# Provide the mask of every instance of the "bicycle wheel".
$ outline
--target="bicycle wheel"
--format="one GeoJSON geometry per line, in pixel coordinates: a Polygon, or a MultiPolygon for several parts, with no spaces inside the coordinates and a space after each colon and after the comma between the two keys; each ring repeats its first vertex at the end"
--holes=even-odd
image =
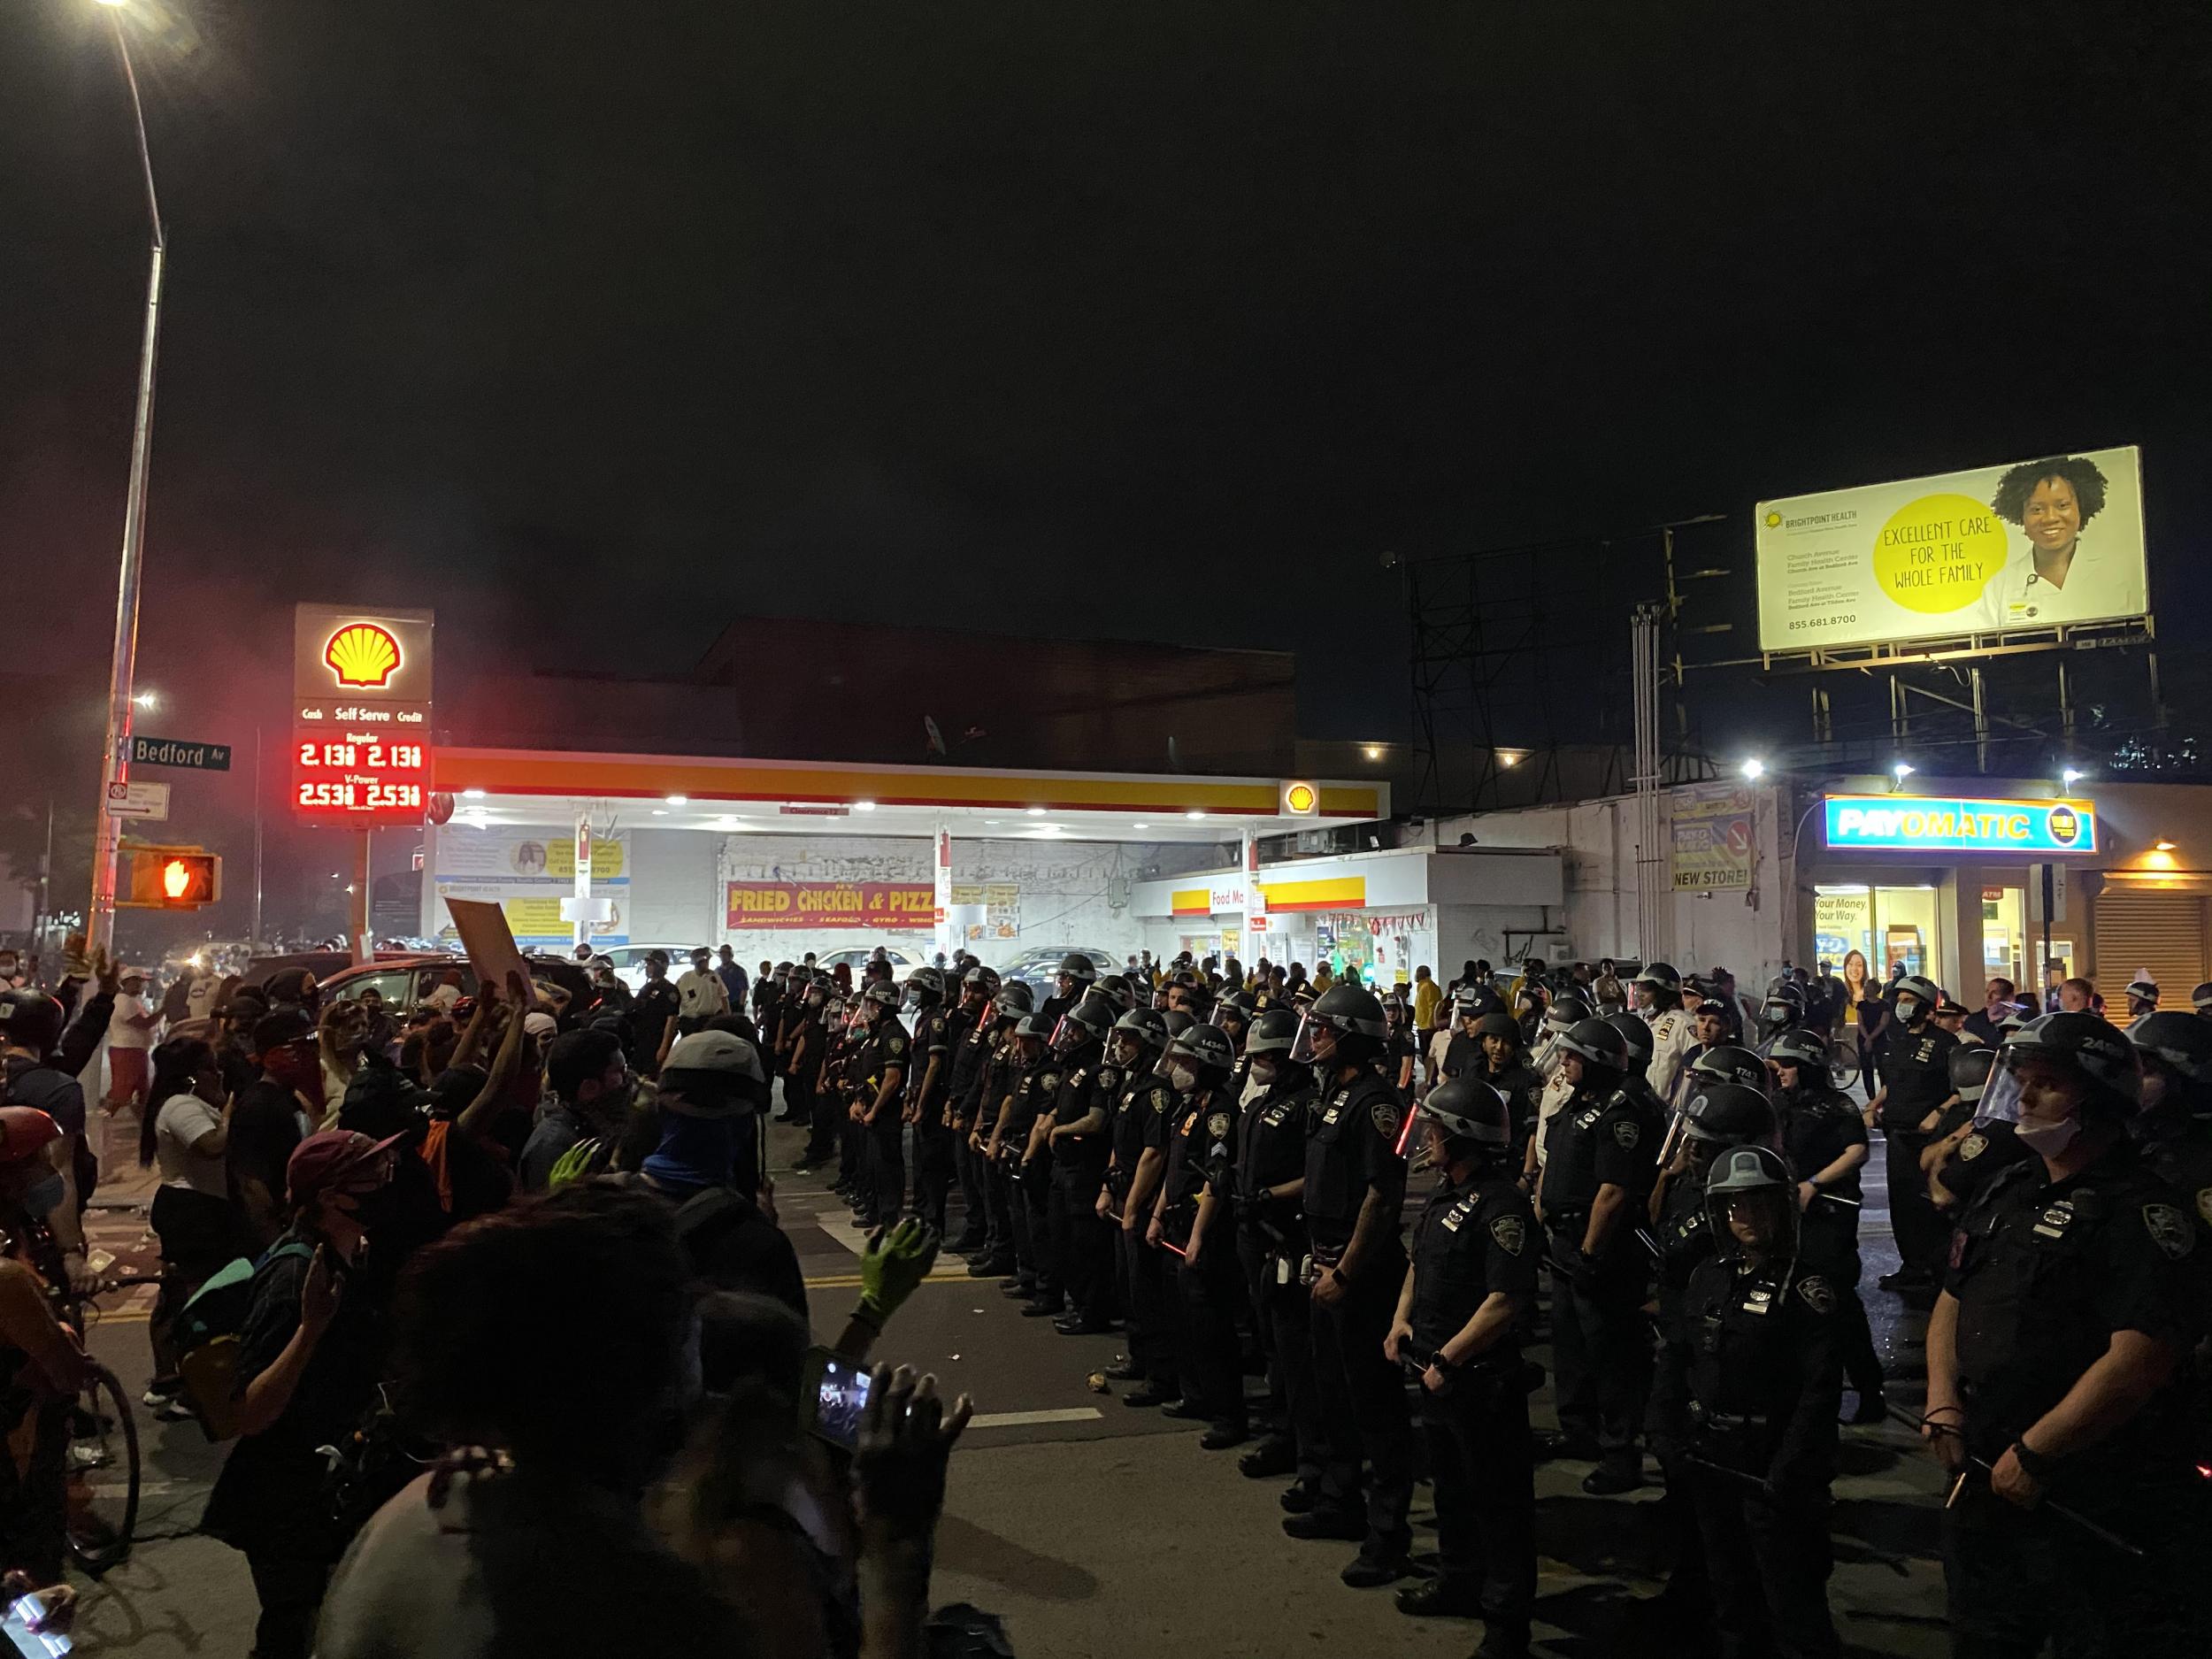
{"type": "Polygon", "coordinates": [[[1829,1045],[1829,1071],[1831,1086],[1839,1090],[1847,1090],[1861,1078],[1861,1064],[1855,1037],[1838,1036],[1832,1039],[1829,1045]]]}
{"type": "Polygon", "coordinates": [[[72,1556],[88,1573],[99,1574],[120,1563],[129,1552],[140,1501],[141,1470],[138,1432],[127,1396],[112,1371],[93,1363],[71,1417],[69,1442],[66,1450],[66,1531],[72,1556]]]}

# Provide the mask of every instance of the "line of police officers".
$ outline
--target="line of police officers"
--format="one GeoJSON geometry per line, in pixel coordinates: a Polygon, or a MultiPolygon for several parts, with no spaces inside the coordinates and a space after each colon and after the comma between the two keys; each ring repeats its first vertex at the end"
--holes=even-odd
{"type": "MultiPolygon", "coordinates": [[[[1043,1005],[980,964],[909,974],[910,1034],[887,964],[870,964],[849,1018],[831,980],[790,975],[773,1044],[807,1071],[789,1084],[813,1113],[810,1164],[840,1150],[840,1185],[864,1221],[888,1221],[904,1207],[904,1130],[917,1148],[913,1208],[941,1229],[951,1184],[964,1191],[970,1267],[1071,1336],[1126,1324],[1125,1402],[1203,1423],[1208,1450],[1252,1438],[1244,1375],[1255,1348],[1268,1382],[1247,1475],[1281,1478],[1288,1535],[1359,1543],[1343,1580],[1362,1587],[1408,1578],[1417,1435],[1435,1494],[1440,1571],[1397,1594],[1406,1613],[1480,1615],[1486,1657],[1525,1653],[1535,1586],[1533,1463],[1540,1451],[1594,1462],[1583,1489],[1603,1495],[1642,1484],[1641,1440],[1660,1461],[1679,1555],[1647,1630],[1721,1654],[1834,1655],[1828,1510],[1846,1377],[1864,1424],[1886,1409],[1858,1281],[1857,1225],[1868,1124],[1831,1079],[1829,1047],[1775,994],[1760,1012],[1763,1054],[1724,1041],[1735,1023],[1655,962],[1636,980],[1639,1011],[1597,1018],[1571,994],[1531,996],[1517,1019],[1488,986],[1462,987],[1423,1102],[1408,1123],[1413,1045],[1402,1006],[1349,982],[1286,1007],[1179,968],[1156,994],[1071,955],[1043,1005]],[[1557,1433],[1530,1432],[1539,1263],[1548,1267],[1557,1433]],[[1405,1240],[1408,1156],[1439,1177],[1405,1240]]],[[[2212,1223],[2212,1018],[2157,1012],[2123,1033],[2086,1012],[2018,1022],[2000,1049],[1962,1047],[1938,1025],[1942,994],[1916,978],[1898,987],[1898,1032],[1871,1115],[1888,1137],[1892,1203],[1922,1202],[1943,1234],[1938,1261],[1906,1257],[1939,1290],[1928,1332],[1929,1403],[1916,1427],[1955,1483],[1943,1514],[1951,1630],[1961,1655],[2208,1653],[2206,1595],[2188,1557],[2205,1544],[2212,1469],[2202,1357],[2212,1223]]]]}

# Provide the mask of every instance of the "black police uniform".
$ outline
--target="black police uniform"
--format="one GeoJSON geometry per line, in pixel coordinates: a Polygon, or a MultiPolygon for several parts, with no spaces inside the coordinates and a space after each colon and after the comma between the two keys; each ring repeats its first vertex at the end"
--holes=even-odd
{"type": "Polygon", "coordinates": [[[664,979],[648,981],[634,998],[629,1017],[632,1033],[631,1057],[632,1069],[644,1077],[657,1077],[659,1070],[659,1044],[670,1021],[675,1019],[680,1011],[680,999],[672,983],[664,979]]]}
{"type": "Polygon", "coordinates": [[[864,1124],[870,1224],[889,1225],[899,1217],[904,1201],[905,1178],[902,1102],[912,1056],[910,1037],[895,1015],[887,1014],[861,1037],[849,1069],[865,1113],[877,1113],[864,1124]],[[901,1071],[901,1086],[878,1112],[876,1100],[890,1071],[901,1071]]]}
{"type": "Polygon", "coordinates": [[[1171,1394],[1180,1389],[1176,1370],[1176,1319],[1165,1307],[1164,1254],[1146,1244],[1148,1216],[1129,1217],[1127,1210],[1138,1166],[1148,1147],[1164,1152],[1175,1104],[1174,1089],[1165,1078],[1154,1071],[1130,1072],[1117,1096],[1109,1127],[1112,1159],[1107,1183],[1115,1225],[1118,1293],[1127,1315],[1125,1339],[1130,1363],[1158,1392],[1171,1394]]]}
{"type": "Polygon", "coordinates": [[[1461,1077],[1482,1078],[1486,1071],[1486,1058],[1479,1035],[1472,1035],[1463,1030],[1455,1030],[1448,1041],[1440,1069],[1442,1077],[1447,1079],[1461,1077]]]}
{"type": "MultiPolygon", "coordinates": [[[[1533,1460],[1522,1360],[1515,1331],[1510,1326],[1497,1341],[1459,1368],[1450,1370],[1442,1392],[1421,1391],[1422,1432],[1433,1484],[1440,1560],[1440,1595],[1478,1594],[1491,1636],[1515,1632],[1525,1641],[1535,1592],[1533,1460]]],[[[1411,1363],[1420,1365],[1457,1334],[1492,1294],[1504,1294],[1529,1308],[1535,1296],[1541,1246],[1531,1203],[1502,1166],[1457,1187],[1448,1179],[1432,1193],[1414,1228],[1412,1244],[1411,1363]]]]}
{"type": "Polygon", "coordinates": [[[800,1161],[809,1166],[827,1160],[833,1147],[841,1103],[833,1094],[826,1094],[818,1087],[828,1035],[821,1008],[808,1006],[803,1010],[785,1084],[786,1099],[797,1120],[807,1124],[809,1138],[800,1161]]]}
{"type": "Polygon", "coordinates": [[[963,1198],[964,1223],[962,1233],[948,1246],[956,1253],[980,1248],[986,1239],[987,1202],[979,1161],[967,1141],[975,1121],[975,1094],[990,1049],[992,1014],[987,1004],[979,1010],[957,1006],[947,1015],[947,1035],[951,1055],[946,1114],[950,1133],[954,1174],[963,1198]]]}
{"type": "MultiPolygon", "coordinates": [[[[1689,1282],[1697,1267],[1712,1257],[1717,1248],[1703,1195],[1706,1167],[1699,1161],[1683,1173],[1668,1179],[1660,1196],[1655,1229],[1655,1282],[1657,1332],[1661,1348],[1685,1336],[1684,1305],[1689,1282]]],[[[1664,1594],[1666,1602],[1684,1614],[1702,1616],[1709,1602],[1709,1579],[1689,1488],[1678,1450],[1667,1437],[1667,1425],[1660,1419],[1667,1402],[1655,1387],[1646,1409],[1647,1436],[1666,1474],[1666,1486],[1660,1501],[1663,1532],[1674,1550],[1664,1594]]]]}
{"type": "MultiPolygon", "coordinates": [[[[2134,1147],[2121,1141],[2085,1171],[2053,1183],[2039,1156],[2019,1159],[1986,1183],[1954,1233],[1944,1291],[1957,1301],[1955,1345],[1967,1452],[1993,1464],[2063,1398],[2122,1330],[2140,1333],[2185,1353],[2200,1331],[2199,1238],[2188,1200],[2147,1169],[2134,1147]]],[[[1982,1474],[1972,1472],[1943,1518],[1949,1620],[1958,1653],[2030,1656],[2055,1636],[2061,1653],[2173,1656],[2212,1652],[2203,1571],[2205,1486],[2187,1454],[2183,1389],[2177,1380],[2094,1446],[2058,1462],[2043,1482],[2049,1499],[2093,1520],[2146,1552],[2141,1560],[2094,1540],[2046,1506],[2024,1510],[1995,1494],[1982,1474]]]]}
{"type": "Polygon", "coordinates": [[[984,1258],[976,1270],[979,1275],[1012,1272],[1016,1267],[1011,1206],[1012,1185],[1003,1152],[995,1162],[987,1156],[987,1148],[1001,1111],[1010,1109],[1010,1097],[1018,1085],[1021,1071],[1011,1021],[990,1037],[988,1053],[979,1067],[967,1113],[983,1151],[976,1154],[976,1165],[984,1196],[984,1258]]]}
{"type": "Polygon", "coordinates": [[[2035,1156],[2018,1139],[2012,1123],[1999,1121],[1976,1125],[1936,1169],[1936,1179],[1955,1201],[1947,1213],[1952,1218],[1961,1215],[1985,1187],[2009,1165],[2035,1156]]]}
{"type": "Polygon", "coordinates": [[[1647,1091],[1617,1087],[1601,1093],[1585,1086],[1554,1115],[1548,1128],[1541,1201],[1555,1272],[1553,1316],[1557,1410],[1562,1431],[1571,1440],[1594,1443],[1608,1462],[1633,1467],[1636,1437],[1650,1379],[1650,1350],[1640,1314],[1646,1280],[1645,1254],[1634,1233],[1654,1182],[1660,1125],[1647,1091]],[[1624,1188],[1628,1202],[1599,1259],[1586,1261],[1582,1248],[1587,1221],[1601,1186],[1624,1188]]]}
{"type": "Polygon", "coordinates": [[[865,1157],[865,1131],[851,1119],[848,1110],[855,1094],[851,1068],[857,1055],[859,1033],[841,1013],[833,1014],[819,1090],[831,1098],[839,1115],[839,1190],[855,1201],[862,1198],[868,1177],[865,1157]]]}
{"type": "Polygon", "coordinates": [[[948,1198],[953,1175],[951,1131],[947,1118],[954,1038],[945,1013],[936,1006],[919,1009],[915,1018],[912,1063],[909,1070],[907,1097],[916,1115],[913,1135],[915,1150],[914,1210],[920,1218],[942,1235],[946,1227],[948,1198]],[[933,1060],[935,1066],[934,1082],[929,1081],[933,1060]]]}
{"type": "Polygon", "coordinates": [[[1707,1565],[1722,1655],[1727,1659],[1776,1652],[1787,1659],[1826,1659],[1841,1652],[1826,1602],[1825,1585],[1832,1565],[1828,1528],[1829,1489],[1833,1478],[1841,1368],[1834,1339],[1835,1289],[1825,1279],[1784,1257],[1754,1269],[1732,1256],[1709,1257],[1693,1271],[1663,1357],[1655,1414],[1671,1442],[1669,1465],[1686,1480],[1707,1565]]]}
{"type": "Polygon", "coordinates": [[[1040,1114],[1050,1112],[1064,1075],[1060,1057],[1047,1052],[1033,1067],[1021,1068],[1008,1106],[1001,1148],[1010,1182],[1010,1205],[1019,1287],[1049,1307],[1058,1308],[1062,1295],[1060,1275],[1050,1248],[1048,1213],[1052,1155],[1048,1143],[1041,1145],[1035,1159],[1025,1159],[1031,1131],[1040,1114]]]}
{"type": "Polygon", "coordinates": [[[1244,1104],[1240,1117],[1236,1174],[1237,1249],[1257,1337],[1267,1370],[1271,1435],[1286,1437],[1294,1449],[1297,1479],[1308,1487],[1317,1486],[1322,1473],[1323,1427],[1311,1353],[1310,1298],[1302,1277],[1308,1248],[1300,1200],[1269,1198],[1268,1189],[1303,1179],[1308,1122],[1319,1100],[1310,1071],[1283,1060],[1278,1081],[1244,1104]]]}
{"type": "Polygon", "coordinates": [[[1363,1462],[1367,1465],[1363,1555],[1383,1562],[1404,1555],[1410,1536],[1407,1520],[1413,1476],[1412,1432],[1402,1375],[1383,1352],[1407,1262],[1395,1217],[1403,1197],[1407,1166],[1397,1148],[1404,1107],[1397,1090],[1370,1069],[1349,1079],[1323,1083],[1318,1110],[1310,1114],[1302,1196],[1316,1273],[1340,1262],[1354,1236],[1359,1214],[1371,1190],[1393,1222],[1333,1307],[1314,1297],[1310,1303],[1312,1350],[1328,1458],[1315,1512],[1357,1513],[1363,1462]]]}
{"type": "Polygon", "coordinates": [[[1236,1126],[1236,1105],[1218,1086],[1202,1088],[1177,1102],[1169,1135],[1161,1217],[1164,1237],[1175,1252],[1180,1320],[1177,1359],[1187,1416],[1202,1412],[1217,1430],[1240,1432],[1247,1425],[1240,1351],[1234,1317],[1242,1291],[1230,1205],[1236,1126]],[[1210,1194],[1214,1200],[1195,1263],[1188,1256],[1201,1196],[1210,1194]]]}
{"type": "Polygon", "coordinates": [[[1511,1159],[1514,1169],[1524,1167],[1527,1146],[1538,1123],[1544,1081],[1532,1068],[1517,1060],[1502,1070],[1493,1071],[1486,1063],[1472,1073],[1506,1098],[1512,1135],[1511,1159]]]}
{"type": "Polygon", "coordinates": [[[1917,1125],[1952,1094],[1948,1058],[1959,1040],[1928,1020],[1915,1031],[1894,1022],[1882,1038],[1880,1065],[1886,1094],[1880,1119],[1887,1144],[1886,1175],[1893,1230],[1904,1272],[1932,1280],[1941,1271],[1951,1225],[1929,1195],[1918,1160],[1931,1137],[1917,1125]]]}
{"type": "MultiPolygon", "coordinates": [[[[1113,1279],[1112,1239],[1096,1217],[1095,1207],[1110,1154],[1110,1126],[1102,1122],[1098,1130],[1080,1134],[1066,1133],[1055,1142],[1048,1210],[1052,1252],[1074,1313],[1085,1326],[1096,1332],[1109,1328],[1113,1279]]],[[[1095,1110],[1104,1117],[1120,1091],[1122,1072],[1104,1061],[1102,1043],[1093,1040],[1069,1052],[1054,1109],[1054,1124],[1064,1128],[1079,1122],[1095,1110]]]]}
{"type": "MultiPolygon", "coordinates": [[[[1827,1183],[1804,1208],[1798,1258],[1833,1288],[1836,1303],[1836,1339],[1847,1379],[1863,1401],[1883,1393],[1884,1379],[1858,1286],[1862,1271],[1857,1236],[1863,1193],[1857,1168],[1827,1183]]],[[[1777,1090],[1772,1099],[1779,1112],[1782,1151],[1799,1181],[1809,1181],[1855,1146],[1866,1146],[1868,1138],[1861,1110],[1849,1097],[1825,1084],[1788,1092],[1777,1090]]]]}

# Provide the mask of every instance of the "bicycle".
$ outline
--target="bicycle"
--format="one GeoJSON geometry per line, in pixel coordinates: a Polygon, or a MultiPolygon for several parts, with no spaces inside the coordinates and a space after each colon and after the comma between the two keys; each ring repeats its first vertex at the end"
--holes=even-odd
{"type": "MultiPolygon", "coordinates": [[[[65,1530],[70,1555],[86,1573],[97,1577],[121,1563],[130,1552],[140,1504],[142,1473],[139,1432],[129,1398],[119,1379],[107,1366],[88,1356],[85,1376],[69,1417],[69,1437],[65,1451],[65,1530]]],[[[96,1298],[113,1290],[162,1282],[158,1276],[124,1276],[104,1280],[90,1291],[76,1292],[62,1279],[52,1293],[58,1316],[84,1340],[98,1310],[96,1298]]]]}

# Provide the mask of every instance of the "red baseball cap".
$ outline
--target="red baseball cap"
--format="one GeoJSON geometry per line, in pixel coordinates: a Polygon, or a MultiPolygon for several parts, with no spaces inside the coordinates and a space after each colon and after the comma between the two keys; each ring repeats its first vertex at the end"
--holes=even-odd
{"type": "Polygon", "coordinates": [[[287,1167],[287,1186],[289,1202],[296,1208],[329,1189],[346,1185],[349,1177],[405,1138],[404,1132],[378,1141],[354,1131],[331,1130],[309,1135],[291,1152],[287,1167]]]}

